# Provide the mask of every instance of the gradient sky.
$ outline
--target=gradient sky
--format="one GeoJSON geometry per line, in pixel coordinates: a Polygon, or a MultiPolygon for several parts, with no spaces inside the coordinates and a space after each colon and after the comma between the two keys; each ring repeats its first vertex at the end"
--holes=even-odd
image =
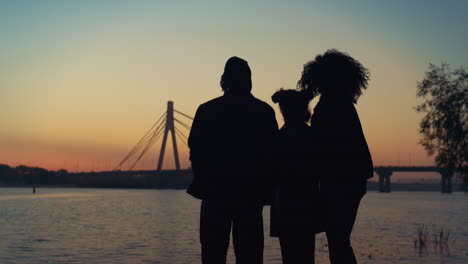
{"type": "MultiPolygon", "coordinates": [[[[420,102],[416,97],[416,83],[421,80],[429,62],[437,63],[446,62],[455,67],[468,64],[468,1],[414,1],[251,1],[50,1],[13,1],[0,1],[0,162],[15,166],[21,164],[56,169],[63,168],[73,171],[112,169],[165,110],[167,100],[174,100],[176,109],[192,115],[200,103],[220,95],[219,80],[226,60],[233,55],[247,59],[252,69],[254,95],[271,104],[270,95],[280,87],[294,88],[304,64],[330,47],[346,51],[371,70],[371,84],[358,103],[357,108],[376,165],[431,165],[433,161],[418,144],[418,125],[422,115],[415,112],[414,107],[420,102]]],[[[159,149],[157,144],[136,168],[154,168],[159,149]]],[[[187,148],[180,143],[182,167],[188,167],[187,148]]],[[[174,168],[169,147],[164,168],[174,168]]],[[[275,105],[278,121],[282,122],[278,109],[275,105]]]]}

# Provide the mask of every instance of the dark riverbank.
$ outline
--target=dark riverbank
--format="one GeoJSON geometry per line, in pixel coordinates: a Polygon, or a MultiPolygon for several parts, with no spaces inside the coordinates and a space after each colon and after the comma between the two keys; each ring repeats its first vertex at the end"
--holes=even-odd
{"type": "Polygon", "coordinates": [[[30,188],[34,187],[39,188],[77,188],[80,186],[67,184],[47,185],[39,185],[21,184],[0,184],[0,188],[30,188]]]}
{"type": "MultiPolygon", "coordinates": [[[[72,173],[65,170],[49,171],[41,168],[24,166],[12,167],[5,165],[0,165],[0,187],[23,187],[32,188],[34,185],[37,188],[118,188],[145,189],[187,189],[193,178],[193,174],[190,169],[177,171],[173,170],[156,171],[152,170],[130,171],[113,171],[72,173]]],[[[402,183],[396,182],[391,184],[391,191],[404,191],[441,192],[441,185],[437,183],[402,183]]],[[[379,191],[379,183],[374,181],[368,181],[368,191],[379,191]]],[[[455,182],[452,187],[455,192],[461,189],[455,182]]]]}
{"type": "MultiPolygon", "coordinates": [[[[134,186],[113,186],[112,184],[106,185],[88,185],[84,186],[68,184],[46,185],[34,185],[38,189],[43,188],[103,188],[110,189],[108,188],[125,189],[176,189],[183,190],[187,188],[189,182],[178,181],[173,178],[174,182],[172,182],[169,180],[160,180],[152,184],[150,183],[137,186],[133,185],[134,186]]],[[[405,192],[409,191],[414,192],[440,192],[440,184],[408,183],[392,183],[392,192],[397,192],[401,191],[405,192]]],[[[27,184],[0,184],[0,188],[32,188],[33,185],[27,184]]],[[[368,182],[368,191],[378,191],[378,182],[368,182]]]]}

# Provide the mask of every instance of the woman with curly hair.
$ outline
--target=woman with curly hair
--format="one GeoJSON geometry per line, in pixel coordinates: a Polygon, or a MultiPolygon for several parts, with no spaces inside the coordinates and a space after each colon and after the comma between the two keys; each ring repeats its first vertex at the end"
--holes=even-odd
{"type": "Polygon", "coordinates": [[[299,89],[306,93],[311,97],[320,96],[311,118],[311,134],[313,152],[309,165],[319,180],[321,197],[325,207],[323,215],[328,243],[331,264],[352,264],[357,262],[350,243],[350,237],[357,213],[360,201],[366,192],[366,181],[373,176],[373,165],[369,150],[355,106],[363,90],[367,88],[369,77],[369,72],[362,64],[347,54],[336,50],[328,50],[323,55],[319,55],[313,60],[304,65],[302,76],[297,85],[299,89]]]}

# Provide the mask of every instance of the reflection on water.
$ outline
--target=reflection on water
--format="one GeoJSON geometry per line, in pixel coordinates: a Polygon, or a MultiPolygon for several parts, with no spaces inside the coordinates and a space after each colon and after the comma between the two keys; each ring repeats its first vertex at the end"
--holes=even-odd
{"type": "MultiPolygon", "coordinates": [[[[198,233],[199,201],[190,197],[182,191],[170,190],[114,190],[92,189],[38,189],[35,195],[30,188],[0,188],[0,263],[165,263],[169,264],[200,263],[198,233]]],[[[353,245],[360,263],[468,263],[468,227],[465,222],[468,217],[468,197],[462,194],[444,195],[437,193],[419,193],[397,192],[386,194],[370,192],[363,200],[353,236],[353,245]],[[414,240],[418,238],[418,227],[422,224],[426,225],[429,233],[428,243],[440,228],[451,231],[450,250],[441,252],[431,244],[422,252],[415,248],[414,240]]],[[[265,263],[281,263],[277,239],[267,237],[265,243],[265,263]]],[[[316,263],[329,263],[325,236],[321,234],[317,238],[316,263]]],[[[265,223],[268,223],[269,211],[267,207],[264,211],[265,223]]],[[[234,263],[232,248],[230,248],[229,263],[234,263]]],[[[266,224],[266,235],[269,228],[266,224]]]]}

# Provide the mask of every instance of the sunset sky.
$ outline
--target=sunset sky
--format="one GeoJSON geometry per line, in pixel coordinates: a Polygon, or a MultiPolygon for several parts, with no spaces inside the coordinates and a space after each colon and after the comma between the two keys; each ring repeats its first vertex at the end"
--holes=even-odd
{"type": "MultiPolygon", "coordinates": [[[[199,103],[221,95],[219,79],[226,61],[231,55],[247,59],[252,70],[253,94],[273,106],[269,96],[280,87],[294,88],[305,63],[331,47],[348,53],[371,70],[371,82],[356,106],[376,165],[432,165],[433,161],[419,144],[418,126],[422,115],[415,112],[414,107],[421,101],[416,98],[416,85],[423,77],[429,63],[447,62],[454,67],[468,66],[468,2],[455,0],[335,1],[123,1],[88,0],[75,1],[20,0],[0,2],[0,164],[38,166],[50,169],[64,168],[73,171],[112,170],[165,110],[167,100],[174,100],[176,109],[193,116],[199,103]]],[[[155,168],[160,144],[156,144],[137,168],[155,168]]],[[[186,144],[180,143],[182,168],[189,167],[186,144]]],[[[173,168],[172,149],[168,148],[164,168],[173,168]]],[[[274,105],[278,121],[283,123],[278,108],[274,105]]]]}

